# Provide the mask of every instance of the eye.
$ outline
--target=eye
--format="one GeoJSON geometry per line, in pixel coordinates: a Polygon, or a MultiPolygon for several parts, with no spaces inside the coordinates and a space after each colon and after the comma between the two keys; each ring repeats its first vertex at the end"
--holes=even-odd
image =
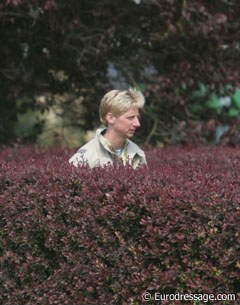
{"type": "Polygon", "coordinates": [[[127,117],[129,120],[134,120],[136,117],[139,121],[140,119],[140,115],[135,115],[127,117]]]}

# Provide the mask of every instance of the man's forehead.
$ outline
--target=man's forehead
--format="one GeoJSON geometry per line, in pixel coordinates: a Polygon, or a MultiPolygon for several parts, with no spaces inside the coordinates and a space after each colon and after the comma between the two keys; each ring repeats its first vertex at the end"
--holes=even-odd
{"type": "Polygon", "coordinates": [[[130,108],[123,114],[128,115],[139,115],[139,109],[136,107],[132,107],[130,108]]]}

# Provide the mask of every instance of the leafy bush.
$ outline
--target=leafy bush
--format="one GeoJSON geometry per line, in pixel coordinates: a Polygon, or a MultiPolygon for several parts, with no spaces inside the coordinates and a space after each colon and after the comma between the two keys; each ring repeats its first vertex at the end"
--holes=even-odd
{"type": "MultiPolygon", "coordinates": [[[[139,142],[154,145],[159,141],[164,144],[186,143],[193,138],[207,142],[214,136],[217,126],[226,123],[219,119],[219,112],[223,109],[216,98],[222,96],[222,88],[227,89],[223,97],[227,96],[240,87],[239,76],[239,48],[240,8],[238,0],[201,0],[182,1],[176,0],[128,0],[102,1],[76,0],[63,1],[59,0],[7,0],[0,3],[0,35],[1,39],[0,58],[0,82],[1,86],[0,107],[0,144],[12,143],[20,139],[26,143],[34,142],[39,134],[42,141],[52,139],[70,146],[79,138],[77,130],[87,131],[95,129],[99,125],[98,110],[101,97],[110,89],[121,89],[130,86],[138,86],[147,98],[144,116],[144,127],[139,132],[139,142]],[[208,94],[215,93],[210,102],[211,110],[204,106],[207,100],[191,98],[191,94],[202,84],[206,84],[208,94]],[[216,126],[208,131],[209,135],[205,140],[205,131],[213,118],[216,126]],[[195,130],[194,137],[188,135],[195,130]],[[35,119],[29,115],[33,111],[35,119]]],[[[229,109],[229,128],[236,128],[239,109],[239,102],[229,109]]],[[[237,137],[225,138],[226,143],[240,143],[240,131],[236,130],[237,137]]]]}
{"type": "MultiPolygon", "coordinates": [[[[235,148],[219,147],[146,149],[149,166],[133,170],[128,166],[90,169],[86,167],[74,168],[68,165],[67,161],[73,151],[65,150],[26,148],[3,149],[0,154],[0,207],[1,211],[0,224],[0,267],[1,281],[0,285],[1,305],[66,304],[70,305],[107,304],[143,304],[141,296],[144,291],[167,293],[239,293],[240,283],[239,277],[240,259],[239,243],[240,221],[240,203],[239,180],[240,162],[239,151],[235,148]]],[[[221,305],[238,303],[222,300],[221,305]]],[[[187,304],[176,301],[164,304],[187,304]]],[[[146,304],[158,304],[151,301],[146,304]]]]}
{"type": "Polygon", "coordinates": [[[198,142],[216,144],[223,144],[238,145],[240,142],[239,115],[240,107],[240,90],[238,87],[232,94],[228,94],[229,87],[221,88],[221,92],[220,95],[213,92],[209,92],[209,88],[203,84],[201,84],[198,89],[190,94],[189,99],[189,103],[187,106],[187,111],[193,115],[194,119],[197,124],[190,124],[187,131],[186,125],[183,125],[185,132],[181,135],[180,139],[187,138],[188,143],[196,141],[198,142]],[[195,133],[193,130],[195,126],[195,133]],[[192,136],[188,137],[192,134],[192,136]]]}

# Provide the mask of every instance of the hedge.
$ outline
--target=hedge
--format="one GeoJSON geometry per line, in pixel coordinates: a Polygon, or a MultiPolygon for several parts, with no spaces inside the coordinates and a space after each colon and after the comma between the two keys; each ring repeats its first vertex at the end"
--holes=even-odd
{"type": "MultiPolygon", "coordinates": [[[[207,147],[191,148],[169,147],[163,149],[145,148],[149,166],[133,169],[129,166],[118,166],[90,169],[86,166],[75,168],[69,165],[67,161],[73,151],[61,149],[42,149],[34,147],[16,147],[1,149],[0,157],[0,303],[6,305],[83,305],[98,304],[102,305],[189,304],[185,301],[143,301],[142,294],[147,291],[153,296],[156,292],[164,294],[223,294],[232,293],[239,299],[240,283],[240,185],[239,177],[240,165],[240,156],[238,148],[222,147],[207,147]]],[[[239,304],[238,301],[196,301],[190,304],[239,304]]]]}

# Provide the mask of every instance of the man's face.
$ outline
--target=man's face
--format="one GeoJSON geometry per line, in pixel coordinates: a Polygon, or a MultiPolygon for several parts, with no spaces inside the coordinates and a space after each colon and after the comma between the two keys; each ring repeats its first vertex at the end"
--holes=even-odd
{"type": "Polygon", "coordinates": [[[128,111],[123,114],[119,116],[116,116],[112,115],[111,119],[109,122],[109,126],[116,135],[122,138],[129,138],[133,136],[137,128],[140,127],[139,116],[139,110],[136,108],[130,108],[128,111]]]}

